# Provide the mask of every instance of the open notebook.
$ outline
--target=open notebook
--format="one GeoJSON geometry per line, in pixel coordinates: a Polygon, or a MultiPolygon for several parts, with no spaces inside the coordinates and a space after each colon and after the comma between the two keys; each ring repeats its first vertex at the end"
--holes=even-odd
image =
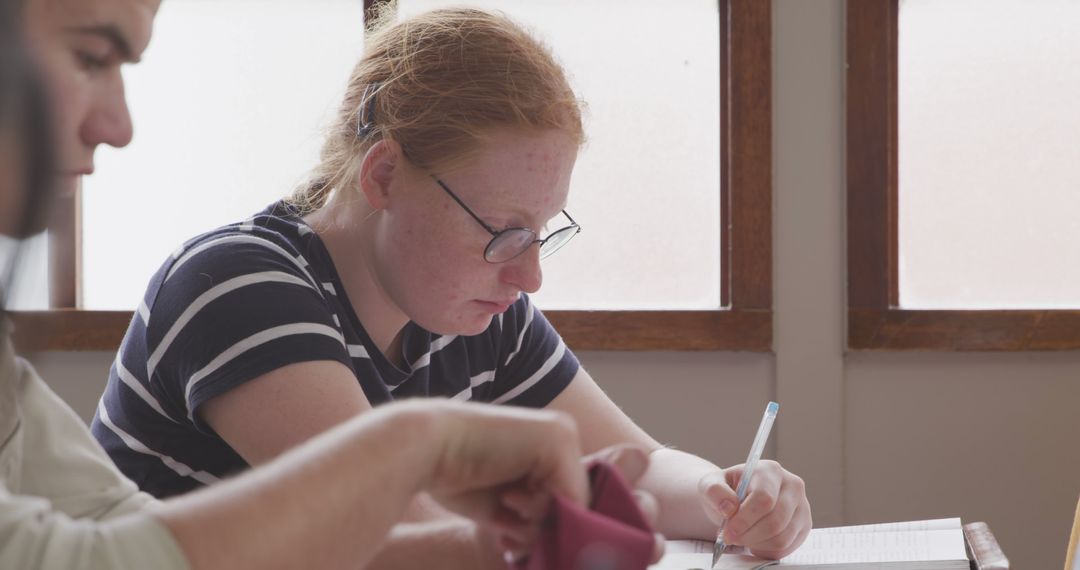
{"type": "MultiPolygon", "coordinates": [[[[730,551],[722,556],[717,567],[724,570],[750,570],[762,568],[853,570],[863,568],[918,570],[969,570],[969,565],[960,518],[813,529],[802,546],[793,553],[779,561],[764,560],[745,554],[730,551]]],[[[671,570],[708,569],[711,561],[712,543],[697,541],[669,541],[666,556],[649,570],[671,570]]]]}

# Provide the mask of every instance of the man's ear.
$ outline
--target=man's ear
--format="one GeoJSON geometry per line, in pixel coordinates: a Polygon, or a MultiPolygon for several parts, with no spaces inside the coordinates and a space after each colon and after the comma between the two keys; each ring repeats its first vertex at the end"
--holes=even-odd
{"type": "Polygon", "coordinates": [[[372,208],[376,210],[385,209],[390,199],[390,187],[395,176],[400,176],[403,170],[399,167],[403,164],[400,146],[394,140],[384,139],[375,143],[369,148],[364,157],[357,175],[357,185],[366,198],[372,208]]]}

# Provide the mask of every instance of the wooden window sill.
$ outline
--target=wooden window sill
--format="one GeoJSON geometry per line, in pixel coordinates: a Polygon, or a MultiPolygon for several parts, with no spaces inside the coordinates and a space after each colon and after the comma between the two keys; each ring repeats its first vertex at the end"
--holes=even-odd
{"type": "Polygon", "coordinates": [[[852,350],[975,351],[1048,351],[1080,349],[1080,310],[951,310],[851,309],[849,313],[848,345],[852,350]]]}
{"type": "MultiPolygon", "coordinates": [[[[772,346],[772,310],[737,309],[733,310],[669,311],[551,311],[544,313],[574,351],[740,351],[769,352],[772,346]]],[[[14,312],[12,316],[15,326],[15,342],[19,352],[62,351],[116,351],[133,316],[131,311],[59,310],[14,312]]]]}

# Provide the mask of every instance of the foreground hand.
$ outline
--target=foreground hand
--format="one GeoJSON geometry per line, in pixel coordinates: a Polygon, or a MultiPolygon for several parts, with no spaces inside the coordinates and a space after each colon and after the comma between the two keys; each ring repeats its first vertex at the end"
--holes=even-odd
{"type": "Polygon", "coordinates": [[[580,464],[580,439],[575,422],[570,416],[559,412],[531,410],[489,405],[434,402],[433,415],[439,423],[440,442],[436,446],[440,451],[433,464],[427,491],[447,509],[482,524],[513,528],[525,525],[521,515],[506,505],[503,497],[509,493],[529,502],[545,501],[556,494],[583,506],[588,501],[588,488],[586,475],[580,464]]]}
{"type": "MultiPolygon", "coordinates": [[[[643,449],[631,446],[614,446],[582,459],[579,433],[571,416],[560,412],[452,402],[427,402],[428,409],[439,424],[440,441],[436,447],[442,450],[434,462],[431,476],[426,486],[431,496],[450,511],[474,520],[480,525],[482,542],[492,539],[510,557],[520,559],[531,553],[553,497],[557,495],[584,507],[589,501],[586,465],[593,460],[604,460],[615,466],[630,485],[634,485],[648,467],[648,456],[643,449]]],[[[636,492],[638,503],[650,524],[655,524],[658,513],[657,502],[648,494],[636,492]]],[[[664,540],[657,534],[655,560],[662,555],[664,540]]]]}
{"type": "MultiPolygon", "coordinates": [[[[539,536],[542,524],[550,502],[550,497],[528,500],[511,490],[502,497],[507,507],[531,523],[517,531],[509,529],[499,529],[498,544],[511,560],[521,560],[529,555],[539,536]]],[[[618,445],[603,449],[580,460],[583,472],[593,461],[602,461],[610,464],[616,468],[629,485],[635,486],[649,466],[649,457],[644,449],[630,445],[618,445]]],[[[639,508],[649,524],[655,527],[659,514],[659,504],[650,493],[635,489],[634,494],[639,508]]],[[[665,537],[655,532],[652,562],[658,561],[663,556],[665,537]]]]}
{"type": "Polygon", "coordinates": [[[778,559],[792,552],[804,541],[812,526],[812,518],[803,480],[773,461],[761,460],[756,467],[744,501],[740,507],[735,492],[743,472],[743,464],[707,474],[699,482],[699,491],[703,499],[706,513],[713,522],[719,525],[728,518],[724,534],[726,544],[746,545],[755,556],[772,559],[778,559]]]}

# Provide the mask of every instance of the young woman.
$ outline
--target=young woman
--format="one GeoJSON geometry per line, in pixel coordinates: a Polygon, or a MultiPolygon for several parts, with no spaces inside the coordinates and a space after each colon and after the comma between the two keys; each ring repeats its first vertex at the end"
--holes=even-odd
{"type": "MultiPolygon", "coordinates": [[[[728,543],[749,545],[757,555],[778,557],[796,548],[810,530],[811,516],[802,481],[772,461],[759,465],[747,501],[739,508],[732,490],[741,468],[723,470],[697,457],[662,447],[621,412],[594,383],[527,295],[541,287],[540,257],[553,253],[579,231],[566,206],[571,173],[583,135],[578,101],[549,51],[506,17],[476,10],[452,9],[429,12],[398,23],[385,22],[370,36],[311,180],[293,196],[248,219],[194,238],[172,254],[152,280],[114,365],[92,429],[115,462],[145,490],[162,497],[215,482],[226,475],[266,461],[338,423],[392,400],[426,396],[562,410],[581,424],[586,451],[625,441],[649,448],[653,461],[642,482],[661,502],[660,530],[671,537],[714,538],[719,519],[734,514],[726,529],[728,543]]],[[[422,499],[410,512],[417,524],[397,529],[375,565],[413,567],[436,561],[472,568],[501,566],[501,556],[472,525],[446,519],[422,499]]]]}
{"type": "MultiPolygon", "coordinates": [[[[588,499],[576,428],[565,415],[447,402],[416,402],[393,404],[351,420],[239,478],[189,496],[159,503],[140,491],[117,471],[80,419],[47,386],[28,363],[13,355],[2,300],[13,266],[0,267],[0,568],[36,569],[43,568],[175,569],[362,568],[373,557],[386,533],[417,492],[427,490],[447,507],[487,525],[519,555],[527,554],[539,530],[544,506],[555,493],[584,504],[588,499]]],[[[148,39],[158,0],[31,0],[27,19],[48,84],[67,88],[51,100],[59,111],[52,140],[44,101],[12,26],[23,18],[12,2],[0,2],[0,234],[18,239],[41,230],[51,188],[78,181],[71,173],[91,168],[94,149],[103,142],[121,146],[131,136],[118,65],[138,58],[148,39]],[[56,145],[65,151],[53,156],[56,145]]],[[[604,452],[634,481],[648,462],[643,450],[622,449],[604,452]]]]}

